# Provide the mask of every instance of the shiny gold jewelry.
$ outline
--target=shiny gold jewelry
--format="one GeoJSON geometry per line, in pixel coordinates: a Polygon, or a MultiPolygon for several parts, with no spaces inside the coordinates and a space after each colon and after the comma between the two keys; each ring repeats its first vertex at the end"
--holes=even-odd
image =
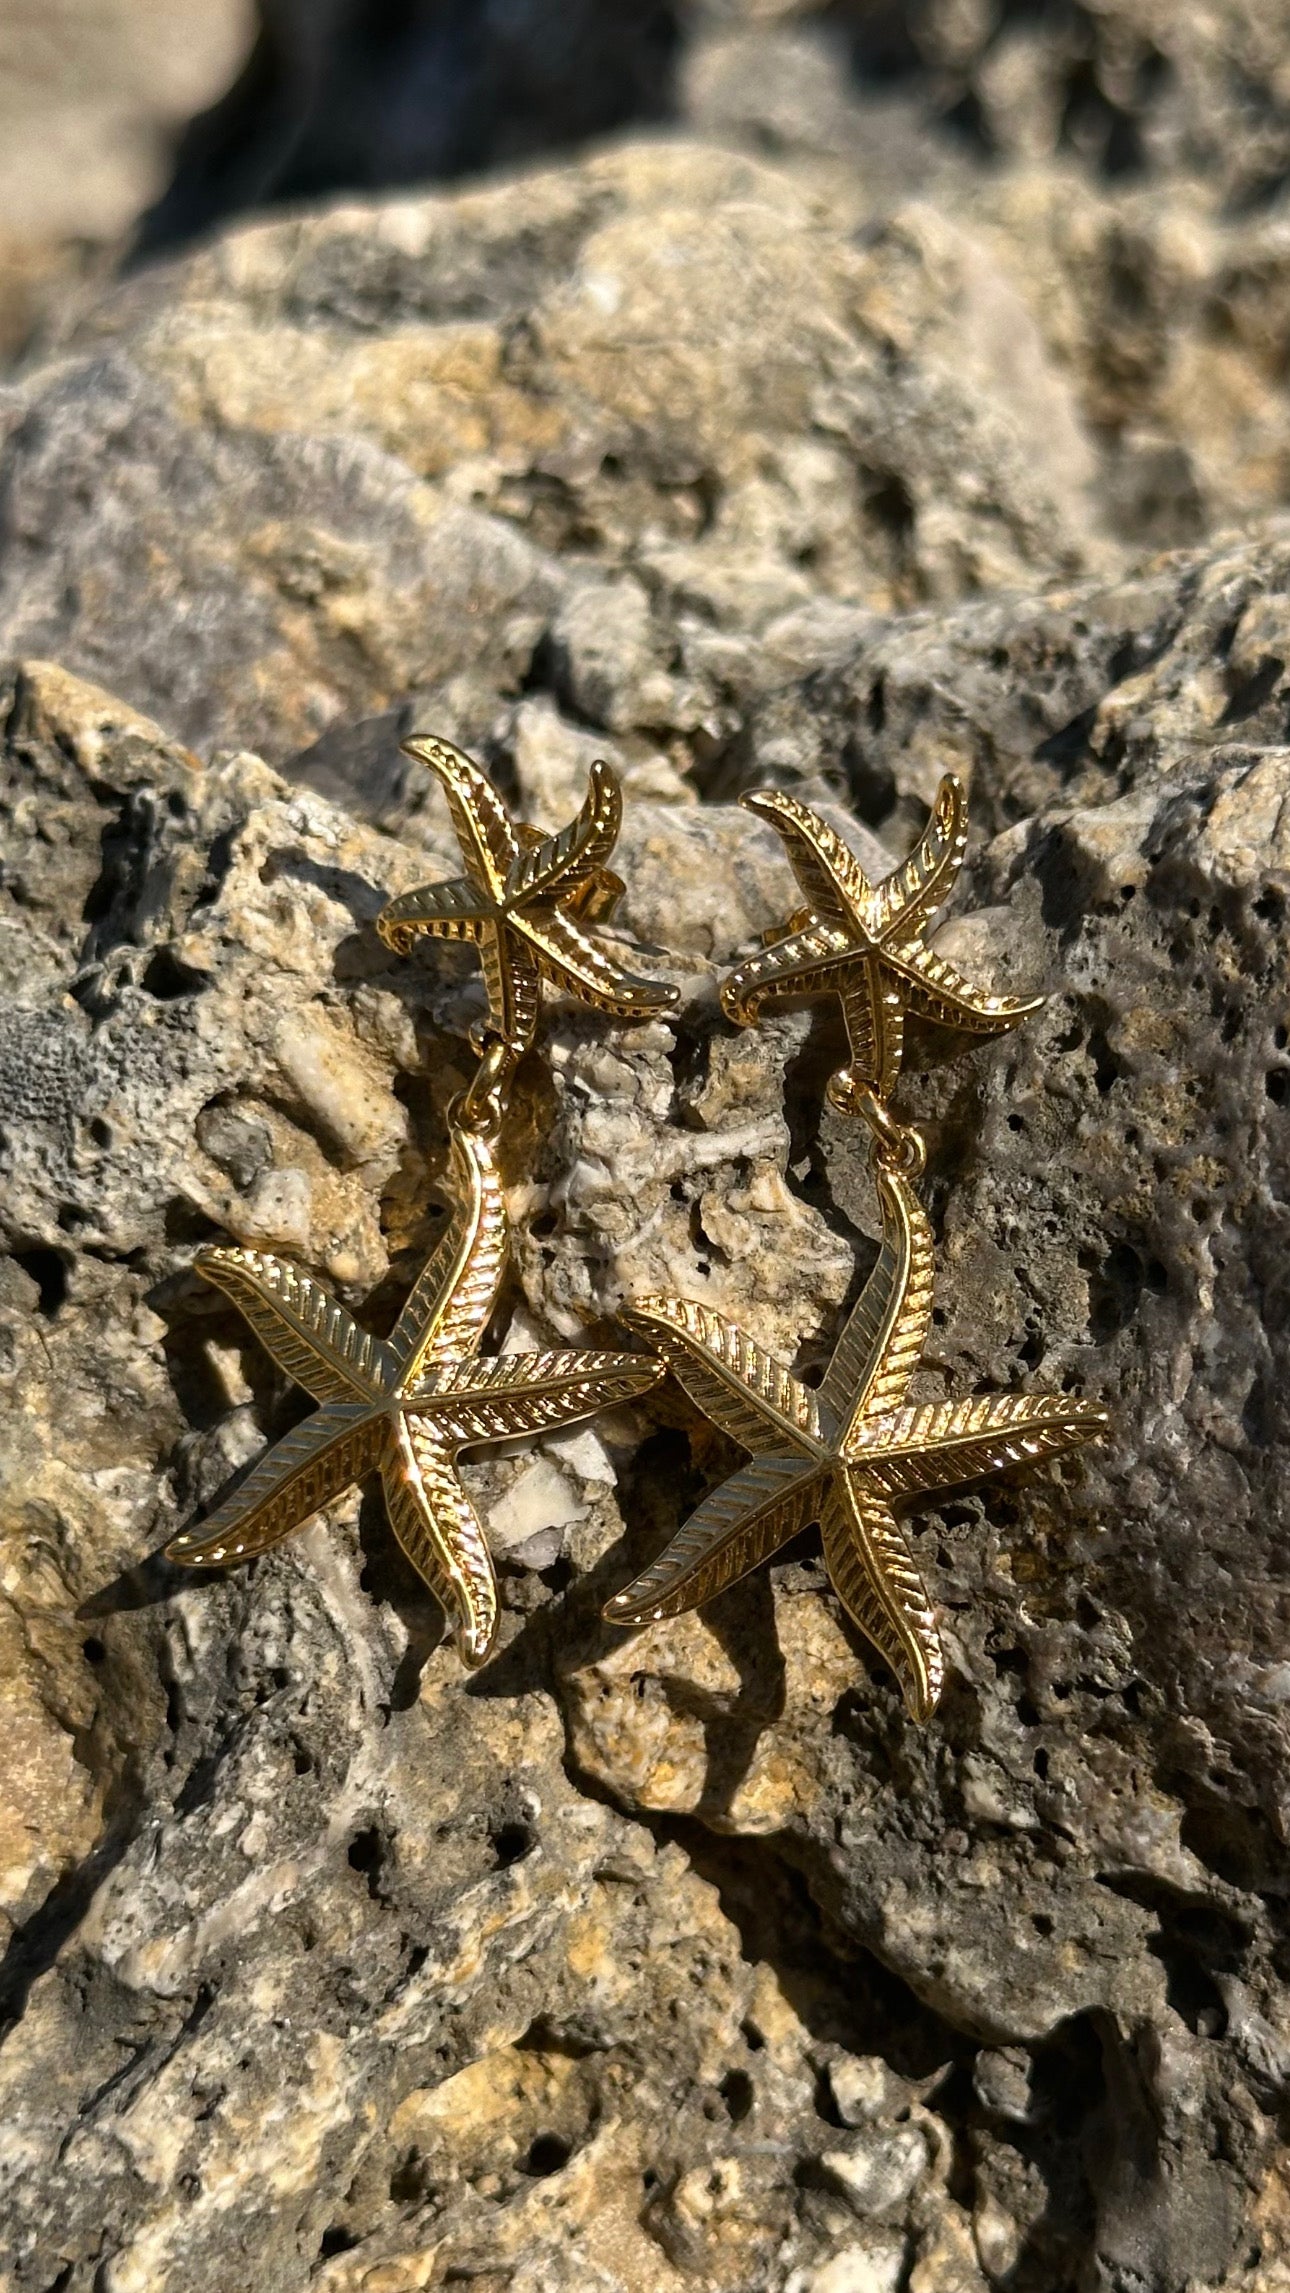
{"type": "Polygon", "coordinates": [[[514,1066],[535,1039],[542,979],[607,1015],[627,1020],[658,1015],[676,1003],[676,988],[630,973],[614,951],[583,928],[589,922],[607,922],[625,886],[605,864],[620,832],[622,809],[621,791],[611,768],[599,761],[591,766],[587,798],[572,822],[553,836],[511,819],[495,788],[478,767],[445,740],[417,737],[402,745],[435,772],[445,790],[467,874],[462,878],[418,888],[388,903],[377,918],[377,930],[394,953],[407,954],[418,934],[478,944],[488,997],[488,1032],[514,1066]]]}
{"type": "Polygon", "coordinates": [[[942,783],[929,832],[911,861],[872,891],[840,836],[807,808],[778,793],[757,793],[744,801],[776,820],[813,909],[795,914],[769,952],[740,965],[725,984],[721,1000],[733,1018],[752,1021],[772,997],[838,992],[842,995],[854,1061],[831,1089],[835,1105],[868,1121],[882,1225],[880,1256],[846,1325],[818,1391],[807,1388],[738,1328],[702,1305],[679,1299],[645,1298],[624,1316],[656,1346],[686,1393],[703,1413],[749,1452],[754,1460],[708,1494],[661,1555],[604,1608],[611,1621],[638,1626],[698,1606],[766,1560],[813,1521],[821,1526],[826,1567],[842,1605],[892,1669],[915,1720],[929,1719],[944,1683],[944,1658],[935,1612],[891,1504],[1072,1449],[1106,1428],[1107,1414],[1093,1402],[1056,1397],[985,1396],[910,1406],[905,1396],[926,1344],[933,1297],[933,1244],[914,1186],[926,1162],[922,1136],[896,1119],[887,1102],[901,1064],[904,1004],[985,1031],[1012,1024],[1037,1004],[980,996],[919,940],[920,931],[957,872],[965,840],[965,805],[958,782],[942,783]]]}
{"type": "Polygon", "coordinates": [[[675,998],[675,989],[635,978],[570,919],[605,915],[623,887],[604,865],[617,837],[622,798],[608,766],[594,765],[587,802],[570,827],[552,838],[511,823],[485,775],[444,742],[409,743],[444,779],[470,880],[422,890],[390,904],[377,923],[386,944],[403,951],[418,930],[477,940],[484,958],[491,1025],[480,1033],[480,1070],[449,1112],[456,1207],[447,1230],[420,1274],[388,1339],[373,1337],[313,1279],[273,1254],[222,1246],[198,1252],[195,1266],[235,1302],[276,1363],[321,1406],[274,1446],[208,1520],[171,1540],[168,1557],[195,1568],[261,1554],[373,1471],[379,1471],[395,1538],[454,1623],[460,1656],[472,1668],[487,1659],[497,1631],[497,1585],[484,1533],[456,1469],[461,1451],[564,1425],[643,1393],[665,1373],[656,1357],[607,1351],[541,1350],[481,1358],[478,1350],[496,1305],[510,1237],[494,1152],[514,1071],[536,1032],[539,973],[620,1018],[651,1014],[675,998]]]}
{"type": "Polygon", "coordinates": [[[249,1559],[277,1543],[371,1472],[379,1470],[395,1538],[455,1625],[459,1653],[467,1666],[479,1666],[490,1652],[497,1624],[497,1587],[484,1533],[456,1469],[460,1451],[553,1429],[642,1393],[662,1375],[662,1365],[646,1356],[600,1351],[527,1351],[480,1359],[477,1350],[494,1307],[508,1252],[508,1226],[492,1148],[486,1137],[457,1128],[451,1150],[460,1199],[449,1228],[421,1273],[387,1341],[371,1336],[312,1279],[271,1254],[228,1248],[204,1249],[195,1261],[200,1271],[232,1298],[280,1367],[322,1405],[264,1455],[238,1490],[198,1530],[181,1533],[167,1548],[169,1557],[192,1567],[249,1559]]]}
{"type": "Polygon", "coordinates": [[[816,812],[779,791],[754,791],[742,799],[747,808],[769,819],[781,838],[807,903],[765,934],[765,950],[741,963],[724,983],[720,997],[727,1016],[738,1025],[753,1024],[770,1005],[834,992],[841,1000],[852,1060],[833,1097],[842,1104],[851,1081],[868,1086],[883,1103],[892,1096],[901,1070],[906,1008],[947,1026],[984,1036],[1010,1028],[1040,1007],[1042,999],[1017,999],[984,994],[924,942],[929,917],[950,897],[966,847],[966,797],[959,779],[947,774],[940,783],[927,833],[911,858],[873,888],[843,838],[816,812]]]}

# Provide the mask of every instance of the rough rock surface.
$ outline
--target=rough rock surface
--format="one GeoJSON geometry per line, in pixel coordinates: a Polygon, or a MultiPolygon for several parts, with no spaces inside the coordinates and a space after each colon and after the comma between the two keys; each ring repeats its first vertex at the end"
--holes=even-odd
{"type": "MultiPolygon", "coordinates": [[[[478,991],[453,951],[395,965],[370,928],[379,901],[451,855],[437,814],[399,844],[241,754],[207,768],[107,696],[37,662],[5,698],[4,1341],[14,1410],[5,1500],[7,2004],[17,2019],[0,2054],[11,2286],[146,2288],[185,2281],[402,2288],[471,2276],[533,2286],[1273,2286],[1286,2238],[1277,2135],[1290,2059],[1285,1976],[1285,1303],[1289,751],[1224,721],[1247,651],[1270,640],[1275,555],[1161,569],[1148,600],[1171,634],[1135,678],[1122,657],[1138,592],[1119,597],[1120,668],[1028,771],[1000,742],[975,779],[982,816],[1004,824],[978,853],[957,953],[1053,992],[1044,1016],[1010,1044],[917,1065],[909,1088],[928,1124],[942,1296],[926,1388],[1069,1384],[1116,1399],[1117,1436],[1090,1460],[922,1515],[916,1543],[946,1617],[954,1664],[942,1714],[921,1734],[839,1613],[807,1548],[695,1617],[625,1640],[597,1610],[725,1461],[678,1403],[475,1470],[509,1611],[500,1658],[468,1687],[369,1498],[240,1576],[183,1584],[147,1555],[299,1406],[187,1265],[212,1231],[283,1248],[383,1319],[432,1233],[444,1118],[478,991]]],[[[511,1140],[520,1334],[603,1332],[622,1296],[672,1285],[723,1308],[804,1368],[821,1355],[872,1243],[873,1209],[855,1136],[818,1108],[828,1029],[799,1018],[736,1036],[716,1016],[714,973],[783,903],[776,850],[742,812],[638,800],[624,839],[632,926],[668,949],[685,997],[679,1022],[620,1033],[566,1010],[523,1079],[511,1140]]],[[[529,753],[530,802],[553,819],[567,800],[529,753]]],[[[949,617],[939,641],[970,668],[972,638],[949,617]]],[[[1056,606],[1040,673],[1048,688],[1063,636],[1056,606]]]]}
{"type": "MultiPolygon", "coordinates": [[[[646,144],[511,183],[253,225],[75,311],[0,399],[0,719],[0,1369],[9,1395],[0,1499],[0,2011],[0,2284],[6,2293],[401,2293],[473,2280],[490,2293],[1286,2293],[1290,2286],[1290,1735],[1285,1575],[1290,1211],[1290,526],[1285,522],[1284,219],[1077,176],[1036,148],[990,179],[949,158],[915,198],[896,139],[857,144],[858,108],[808,25],[775,7],[732,8],[686,67],[707,143],[646,144]],[[823,1011],[737,1035],[718,1016],[716,976],[793,898],[778,842],[731,800],[766,779],[835,807],[870,868],[903,854],[947,765],[971,782],[975,843],[945,947],[977,975],[1052,998],[1024,1032],[968,1054],[913,1036],[904,1103],[926,1126],[940,1298],[923,1391],[1078,1389],[1115,1409],[1103,1447],[917,1515],[916,1548],[945,1620],[952,1676],[925,1732],[833,1602],[810,1538],[703,1614],[626,1638],[598,1615],[732,1456],[676,1395],[468,1471],[503,1577],[502,1652],[467,1681],[368,1492],[246,1572],[194,1582],[154,1556],[302,1406],[190,1262],[212,1235],[286,1250],[384,1328],[440,1223],[446,1104],[466,1073],[479,984],[459,950],[390,958],[371,925],[387,895],[456,865],[445,811],[396,744],[413,719],[474,745],[528,816],[558,826],[602,753],[628,786],[622,920],[682,990],[676,1022],[623,1031],[561,1006],[520,1077],[504,1169],[518,1245],[498,1342],[606,1341],[623,1298],[667,1286],[724,1308],[804,1373],[820,1364],[873,1253],[876,1216],[860,1140],[820,1099],[840,1046],[823,1011]]],[[[966,11],[944,72],[972,81],[1032,19],[966,11]]],[[[1161,51],[1200,54],[1199,21],[1159,18],[1161,51]]],[[[1103,59],[1119,14],[1071,14],[1103,59]]],[[[1179,61],[1158,102],[1203,83],[1179,61]]]]}
{"type": "MultiPolygon", "coordinates": [[[[0,641],[106,682],[195,746],[249,742],[278,765],[325,739],[314,764],[398,779],[396,726],[417,711],[497,758],[513,750],[524,709],[549,698],[640,766],[660,759],[705,793],[774,765],[748,753],[748,705],[851,657],[865,629],[900,649],[910,610],[1078,579],[1111,580],[1147,548],[1197,545],[1235,519],[1276,513],[1290,489],[1290,424],[1282,385],[1290,307],[1284,218],[1225,219],[1199,193],[1103,192],[1051,168],[1020,168],[937,204],[872,180],[851,158],[798,149],[775,167],[728,147],[640,144],[515,182],[245,226],[185,261],[141,274],[77,312],[0,399],[0,641]]],[[[753,133],[712,83],[699,109],[713,134],[753,133]]]]}

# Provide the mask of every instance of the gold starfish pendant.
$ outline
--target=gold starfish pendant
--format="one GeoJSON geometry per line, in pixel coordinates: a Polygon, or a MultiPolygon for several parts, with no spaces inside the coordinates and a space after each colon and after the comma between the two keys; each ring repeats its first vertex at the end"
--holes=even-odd
{"type": "Polygon", "coordinates": [[[736,1326],[701,1305],[664,1298],[647,1298],[623,1316],[655,1344],[686,1393],[706,1416],[753,1454],[751,1462],[708,1495],[657,1560],[605,1606],[608,1620],[638,1626],[702,1604],[767,1559],[812,1522],[820,1523],[829,1577],[845,1609],[894,1672],[913,1718],[925,1722],[935,1707],[943,1682],[943,1655],[933,1607],[892,1508],[892,1500],[915,1497],[1071,1449],[1105,1429],[1108,1417],[1095,1403],[1065,1398],[982,1397],[908,1407],[904,1396],[925,1344],[934,1293],[931,1231],[909,1178],[889,1154],[874,1157],[884,1236],[879,1258],[849,1319],[818,1391],[805,1387],[736,1326]]]}
{"type": "Polygon", "coordinates": [[[388,1339],[373,1338],[314,1280],[276,1256],[233,1247],[199,1252],[198,1269],[232,1298],[279,1366],[321,1406],[268,1451],[233,1494],[198,1528],[183,1532],[166,1547],[169,1558],[193,1567],[232,1562],[265,1552],[374,1470],[381,1473],[389,1518],[399,1545],[446,1610],[464,1663],[478,1667],[488,1656],[497,1630],[497,1587],[484,1533],[456,1469],[460,1451],[553,1429],[645,1392],[663,1373],[663,1364],[649,1357],[604,1351],[529,1351],[482,1359],[477,1352],[497,1297],[509,1246],[507,1221],[492,1145],[481,1132],[456,1128],[451,1153],[458,1200],[450,1225],[422,1271],[388,1339]]]}
{"type": "Polygon", "coordinates": [[[676,987],[632,974],[614,949],[591,935],[586,924],[607,921],[625,886],[606,865],[621,829],[622,799],[616,776],[602,761],[592,764],[586,800],[572,822],[554,836],[513,820],[486,774],[442,738],[416,737],[403,748],[434,771],[445,789],[466,872],[461,878],[416,889],[388,903],[377,919],[377,930],[394,953],[407,954],[418,934],[472,942],[479,947],[489,1006],[488,1030],[514,1065],[534,1041],[542,979],[612,1017],[631,1019],[654,1016],[676,1004],[676,987]]]}
{"type": "Polygon", "coordinates": [[[966,848],[966,800],[960,780],[949,774],[941,780],[927,832],[912,857],[874,888],[844,841],[820,815],[781,791],[756,791],[742,798],[746,807],[769,819],[781,837],[807,903],[767,934],[765,949],[739,965],[723,984],[721,999],[726,1015],[738,1025],[752,1024],[770,1005],[834,992],[841,1000],[852,1065],[833,1096],[842,1105],[851,1083],[867,1087],[885,1102],[895,1090],[901,1067],[906,1009],[948,1026],[985,1036],[1011,1027],[1039,1008],[1042,1000],[999,997],[978,991],[955,967],[924,944],[929,917],[949,898],[966,848]]]}

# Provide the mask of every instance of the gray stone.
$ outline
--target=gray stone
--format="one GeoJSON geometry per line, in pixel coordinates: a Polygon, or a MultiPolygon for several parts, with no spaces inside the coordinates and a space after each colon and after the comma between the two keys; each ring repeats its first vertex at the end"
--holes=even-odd
{"type": "MultiPolygon", "coordinates": [[[[0,1373],[7,1386],[0,1605],[3,2220],[7,2293],[149,2293],[183,2285],[391,2293],[449,2283],[681,2293],[1285,2293],[1287,2278],[1286,1600],[1290,533],[1281,518],[1280,224],[1146,185],[1097,188],[1034,158],[954,199],[873,191],[843,93],[809,149],[784,83],[780,166],[678,137],[508,183],[256,224],[79,307],[3,395],[0,731],[0,1373]],[[602,753],[628,789],[618,919],[681,990],[676,1018],[630,1031],[556,1002],[519,1080],[503,1158],[516,1250],[499,1343],[608,1342],[623,1301],[662,1288],[713,1303],[804,1373],[823,1364],[877,1240],[865,1143],[821,1098],[841,1038],[824,1008],[736,1034],[718,1015],[719,974],[796,900],[778,841],[731,800],[767,779],[829,806],[872,873],[902,857],[947,766],[971,783],[974,840],[944,949],[981,978],[1050,997],[1024,1031],[973,1050],[912,1030],[901,1106],[926,1130],[939,1300],[920,1392],[1079,1390],[1114,1411],[1099,1449],[918,1513],[910,1532],[945,1623],[951,1676],[926,1732],[835,1605],[810,1539],[697,1615],[625,1638],[599,1612],[734,1458],[676,1394],[468,1471],[503,1584],[501,1653],[467,1682],[369,1490],[245,1572],[193,1581],[155,1556],[301,1408],[192,1259],[213,1235],[287,1250],[380,1330],[441,1227],[447,1113],[483,1002],[469,950],[390,958],[372,928],[387,895],[457,867],[445,806],[397,741],[418,723],[473,745],[526,816],[559,827],[602,753]]],[[[1008,44],[930,10],[948,83],[1003,69],[1008,44]]]]}
{"type": "MultiPolygon", "coordinates": [[[[596,1612],[723,1465],[698,1422],[671,1404],[472,1471],[504,1565],[505,1649],[474,1688],[454,1668],[432,1604],[397,1561],[375,1497],[348,1504],[250,1572],[194,1585],[146,1557],[280,1425],[288,1398],[238,1321],[185,1270],[206,1233],[284,1245],[351,1299],[388,1315],[434,1227],[433,1185],[476,992],[452,951],[397,965],[370,931],[379,900],[452,856],[435,812],[408,848],[237,756],[206,770],[109,697],[39,664],[18,675],[7,708],[5,1359],[23,1407],[8,1464],[6,1907],[14,1923],[4,2077],[15,2288],[47,2283],[47,2254],[121,2288],[210,2273],[236,2236],[252,2274],[301,2285],[324,2246],[331,2282],[487,2263],[538,2283],[582,2282],[612,2215],[626,2240],[610,2281],[777,2284],[842,2265],[856,2206],[897,2220],[927,2284],[973,2281],[977,2250],[1061,2283],[1097,2252],[1110,2283],[1218,2283],[1257,2204],[1273,2208],[1286,2014],[1276,1893],[1285,1755],[1276,1596],[1285,1318],[1274,1305],[1287,1174],[1280,1132],[1290,754],[1200,738],[1163,760],[1143,745],[1123,792],[1060,793],[978,848],[956,948],[1053,996],[1024,1034],[951,1063],[916,1044],[905,1097],[927,1126],[942,1305],[925,1390],[1069,1385],[1113,1400],[1115,1436],[1086,1462],[918,1516],[916,1543],[948,1625],[952,1682],[933,1728],[918,1733],[805,1558],[789,1558],[702,1613],[624,1640],[596,1612]],[[948,2072],[976,2058],[972,2218],[948,2178],[963,2106],[948,2072]]],[[[636,926],[676,946],[686,997],[677,1023],[621,1032],[557,1009],[514,1118],[538,1143],[513,1172],[522,1343],[606,1328],[620,1298],[663,1287],[703,1296],[799,1362],[826,1347],[875,1223],[860,1143],[819,1107],[818,1050],[799,1019],[735,1036],[716,1018],[713,975],[791,892],[742,812],[639,802],[624,834],[636,926]],[[678,889],[702,887],[711,920],[686,941],[678,889]]],[[[1007,814],[1003,761],[982,802],[1007,814]]]]}

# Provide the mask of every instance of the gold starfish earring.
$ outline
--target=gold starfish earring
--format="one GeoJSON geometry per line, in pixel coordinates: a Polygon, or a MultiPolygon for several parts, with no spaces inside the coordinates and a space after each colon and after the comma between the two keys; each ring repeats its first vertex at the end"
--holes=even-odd
{"type": "Polygon", "coordinates": [[[676,1002],[675,988],[634,976],[580,925],[605,916],[624,887],[605,866],[621,823],[621,793],[607,765],[594,765],[586,803],[567,829],[549,838],[510,818],[487,776],[445,741],[421,739],[405,745],[443,781],[468,876],[393,900],[376,921],[383,940],[402,953],[420,931],[479,943],[488,995],[489,1021],[478,1033],[479,1070],[449,1112],[455,1208],[448,1229],[419,1276],[388,1339],[373,1337],[311,1278],[272,1254],[223,1246],[198,1252],[197,1269],[233,1299],[276,1362],[321,1405],[271,1449],[210,1518],[171,1541],[168,1557],[196,1568],[262,1554],[374,1470],[380,1472],[394,1536],[454,1624],[460,1656],[472,1668],[487,1659],[497,1631],[497,1587],[487,1543],[458,1471],[459,1452],[566,1424],[643,1393],[664,1374],[656,1357],[604,1351],[530,1351],[485,1358],[478,1351],[497,1299],[510,1243],[494,1149],[516,1068],[535,1038],[543,976],[606,1014],[649,1017],[676,1002]]]}
{"type": "Polygon", "coordinates": [[[893,1116],[889,1103],[901,1066],[906,1005],[942,1022],[986,1034],[1015,1024],[1039,1004],[983,995],[923,943],[927,919],[949,894],[966,846],[966,805],[960,784],[949,776],[941,783],[928,833],[909,862],[872,888],[842,838],[816,813],[784,794],[760,791],[743,801],[775,822],[808,902],[723,984],[722,1006],[737,1023],[752,1024],[769,1003],[836,992],[842,999],[852,1061],[828,1086],[834,1105],[868,1122],[882,1228],[881,1252],[816,1391],[803,1385],[741,1330],[699,1303],[659,1297],[643,1299],[623,1317],[648,1336],[696,1407],[752,1455],[752,1461],[710,1493],[659,1557],[604,1608],[610,1621],[639,1626],[702,1604],[767,1559],[812,1522],[820,1523],[827,1571],[842,1605],[892,1669],[915,1720],[929,1719],[943,1686],[944,1656],[935,1612],[892,1505],[1075,1447],[1106,1428],[1107,1414],[1093,1402],[1059,1397],[976,1397],[910,1406],[905,1397],[926,1343],[933,1297],[933,1243],[915,1188],[926,1162],[922,1135],[893,1116]]]}
{"type": "Polygon", "coordinates": [[[927,833],[909,861],[873,888],[842,838],[816,813],[780,791],[754,791],[742,799],[746,808],[769,819],[780,835],[808,904],[765,934],[765,951],[737,967],[722,987],[722,1006],[735,1024],[748,1025],[775,1003],[833,992],[841,1001],[853,1061],[830,1094],[842,1104],[855,1084],[887,1101],[900,1077],[906,1008],[943,1025],[985,1036],[1007,1029],[1040,1008],[1043,999],[1006,999],[976,990],[948,961],[925,945],[926,923],[953,891],[966,847],[966,796],[958,777],[947,774],[940,783],[927,833]]]}

